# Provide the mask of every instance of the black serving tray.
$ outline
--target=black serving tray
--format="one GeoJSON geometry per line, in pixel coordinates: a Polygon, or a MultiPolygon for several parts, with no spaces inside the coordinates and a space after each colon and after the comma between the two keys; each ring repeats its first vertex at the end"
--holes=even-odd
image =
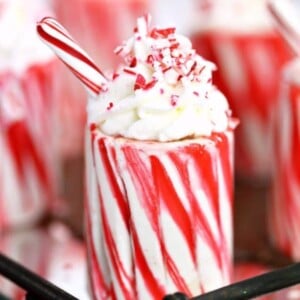
{"type": "MultiPolygon", "coordinates": [[[[288,266],[242,281],[238,282],[200,296],[190,298],[179,292],[172,295],[167,295],[161,300],[237,300],[252,299],[259,296],[286,288],[300,283],[300,263],[295,263],[288,266]]],[[[21,265],[8,257],[0,253],[0,274],[26,291],[26,300],[81,300],[59,288],[21,265]]],[[[8,298],[0,294],[0,300],[9,300],[8,298]]]]}

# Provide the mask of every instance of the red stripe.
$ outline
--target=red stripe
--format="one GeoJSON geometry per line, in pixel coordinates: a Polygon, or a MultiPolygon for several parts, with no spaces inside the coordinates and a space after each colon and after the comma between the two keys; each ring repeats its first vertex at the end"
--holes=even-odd
{"type": "Polygon", "coordinates": [[[62,60],[62,61],[73,73],[73,74],[87,86],[96,94],[99,94],[103,89],[98,85],[94,82],[89,79],[75,69],[69,64],[62,60]]]}
{"type": "MultiPolygon", "coordinates": [[[[160,160],[155,156],[151,156],[150,158],[152,170],[154,181],[157,191],[157,197],[160,201],[162,207],[167,209],[169,214],[177,225],[179,231],[181,231],[186,241],[189,251],[194,263],[196,264],[195,257],[195,242],[193,232],[194,229],[192,224],[191,219],[188,213],[185,209],[180,199],[177,194],[172,182],[168,174],[160,160]]],[[[167,256],[166,263],[171,276],[179,290],[189,295],[192,295],[188,287],[176,266],[171,257],[167,256]]]]}
{"type": "Polygon", "coordinates": [[[93,238],[91,220],[90,215],[91,211],[88,207],[87,198],[85,201],[86,205],[85,206],[85,213],[86,217],[85,217],[87,233],[86,239],[87,245],[87,249],[89,258],[88,262],[89,272],[89,276],[91,277],[92,291],[95,295],[97,299],[109,299],[111,287],[108,286],[105,281],[105,276],[109,278],[109,274],[103,274],[99,265],[99,264],[93,238]]]}
{"type": "Polygon", "coordinates": [[[158,157],[152,155],[151,160],[152,172],[153,172],[155,184],[157,189],[157,196],[161,203],[163,207],[165,206],[175,222],[179,228],[182,232],[185,238],[189,248],[191,256],[194,262],[196,262],[194,250],[195,250],[195,243],[193,233],[193,227],[190,216],[183,205],[181,200],[176,191],[173,185],[173,183],[167,171],[158,157]]]}
{"type": "Polygon", "coordinates": [[[104,166],[104,170],[103,171],[107,175],[110,187],[113,194],[115,198],[123,220],[127,230],[129,233],[129,227],[130,213],[126,197],[125,197],[120,189],[120,188],[116,179],[112,166],[111,166],[108,154],[108,147],[109,147],[105,142],[105,138],[100,138],[98,141],[98,147],[101,159],[104,166]]]}
{"type": "MultiPolygon", "coordinates": [[[[88,199],[87,190],[87,183],[85,180],[84,191],[84,213],[85,217],[84,219],[87,231],[86,240],[87,249],[89,258],[87,262],[88,262],[89,275],[91,280],[92,288],[92,292],[95,299],[109,299],[111,291],[111,286],[107,285],[105,281],[105,277],[109,278],[110,274],[103,274],[103,273],[99,264],[95,245],[94,243],[92,226],[91,219],[91,210],[89,206],[89,202],[92,199],[88,199]]],[[[99,204],[101,199],[98,199],[99,204]]],[[[92,132],[91,135],[95,135],[92,132]]],[[[92,166],[94,167],[94,161],[92,166]]],[[[85,175],[84,178],[88,178],[85,175]]],[[[95,172],[94,168],[93,172],[95,172]]],[[[98,229],[101,230],[101,228],[98,229]]]]}
{"type": "Polygon", "coordinates": [[[220,224],[220,214],[219,199],[218,180],[216,172],[217,172],[215,158],[212,157],[208,149],[198,144],[192,144],[186,148],[186,152],[189,156],[193,158],[195,167],[198,169],[198,174],[202,181],[202,186],[205,193],[210,200],[210,205],[212,209],[212,212],[216,221],[219,226],[220,224]]]}
{"type": "MultiPolygon", "coordinates": [[[[90,59],[80,52],[79,52],[70,46],[51,36],[44,32],[41,26],[42,25],[38,25],[37,30],[40,35],[42,38],[53,46],[55,46],[60,49],[66,52],[70,55],[77,58],[95,70],[104,77],[103,82],[105,81],[105,78],[102,72],[98,68],[90,59]]],[[[65,65],[67,65],[76,76],[91,89],[94,93],[98,94],[102,89],[101,85],[99,85],[95,82],[93,82],[78,71],[76,70],[67,63],[64,58],[60,57],[59,57],[65,65]]]]}
{"type": "MultiPolygon", "coordinates": [[[[106,244],[110,258],[116,276],[125,299],[133,299],[133,293],[134,279],[127,273],[121,260],[118,251],[114,238],[114,236],[109,226],[108,217],[104,209],[103,201],[114,201],[113,199],[109,199],[101,194],[101,192],[99,189],[99,198],[101,202],[101,212],[103,228],[106,244]],[[128,284],[131,287],[128,291],[128,284]]],[[[109,160],[108,153],[108,147],[105,143],[105,138],[100,138],[98,142],[99,151],[104,167],[103,171],[107,174],[111,190],[116,200],[125,225],[129,235],[129,224],[130,216],[128,206],[126,200],[123,195],[120,189],[116,179],[111,165],[109,160]]]]}
{"type": "Polygon", "coordinates": [[[147,216],[147,219],[150,223],[155,233],[160,244],[162,257],[164,260],[165,266],[178,289],[190,295],[190,292],[180,275],[180,273],[166,248],[164,244],[161,230],[161,226],[159,222],[160,208],[160,204],[157,192],[157,185],[154,179],[156,175],[153,172],[150,164],[148,168],[146,163],[150,156],[142,150],[137,149],[132,146],[126,146],[122,148],[127,164],[126,167],[127,167],[136,188],[141,205],[144,209],[147,216]]]}
{"type": "MultiPolygon", "coordinates": [[[[40,36],[46,41],[62,50],[63,50],[68,53],[72,56],[75,57],[84,62],[92,68],[98,72],[104,77],[105,77],[103,73],[101,71],[86,55],[79,51],[64,43],[60,40],[59,39],[52,36],[43,29],[43,26],[47,25],[58,32],[58,33],[62,32],[56,27],[51,24],[47,23],[41,24],[43,23],[39,23],[37,26],[37,31],[40,36]]],[[[61,33],[72,42],[75,43],[73,39],[66,35],[67,34],[61,33]]]]}
{"type": "MultiPolygon", "coordinates": [[[[162,299],[163,297],[166,293],[163,286],[160,285],[157,280],[153,275],[151,270],[144,255],[134,224],[132,224],[132,228],[131,232],[132,234],[133,244],[135,259],[136,266],[139,270],[143,277],[144,282],[147,288],[149,293],[152,295],[152,299],[162,299]]],[[[148,237],[143,237],[146,238],[148,237]]]]}
{"type": "MultiPolygon", "coordinates": [[[[216,146],[218,151],[218,155],[220,160],[220,165],[218,167],[224,178],[226,191],[226,200],[228,200],[228,204],[231,211],[233,208],[233,166],[231,165],[230,158],[231,155],[230,150],[229,142],[228,138],[225,133],[215,133],[212,137],[215,141],[216,146]]],[[[222,269],[227,269],[225,266],[230,266],[232,258],[227,246],[229,241],[227,242],[222,223],[220,223],[220,231],[222,240],[220,244],[225,245],[222,249],[224,249],[223,254],[223,262],[225,265],[222,269]]],[[[220,197],[218,201],[223,201],[220,197]]],[[[232,134],[231,132],[228,134],[232,134]]]]}
{"type": "Polygon", "coordinates": [[[159,226],[159,205],[158,200],[156,196],[156,188],[153,182],[152,177],[151,171],[145,164],[147,157],[143,152],[133,148],[132,146],[123,146],[122,150],[124,154],[127,165],[128,170],[136,188],[136,190],[139,195],[139,200],[141,203],[141,205],[144,209],[152,228],[160,241],[161,239],[161,232],[159,226]]]}
{"type": "MultiPolygon", "coordinates": [[[[203,175],[198,167],[199,163],[199,159],[192,154],[194,153],[184,153],[190,156],[189,158],[195,169],[198,174],[192,174],[188,171],[186,162],[180,159],[177,153],[171,153],[170,157],[173,162],[181,175],[183,185],[191,206],[191,210],[193,213],[191,217],[192,219],[193,226],[198,235],[200,234],[199,238],[205,237],[206,241],[209,245],[213,252],[217,260],[217,263],[220,269],[222,265],[222,260],[220,250],[220,244],[215,238],[211,228],[208,222],[206,217],[201,208],[201,203],[196,197],[194,193],[194,188],[196,187],[191,186],[192,176],[196,176],[199,178],[201,178],[200,181],[204,181],[203,175]]],[[[202,153],[202,147],[200,144],[198,149],[195,149],[195,153],[202,153]]]]}
{"type": "Polygon", "coordinates": [[[52,184],[47,171],[47,167],[44,160],[41,156],[29,132],[27,127],[23,121],[19,121],[21,122],[16,122],[9,127],[7,133],[7,137],[8,143],[16,165],[18,175],[24,184],[26,174],[25,172],[26,164],[28,160],[32,162],[34,167],[43,186],[47,192],[47,196],[50,197],[52,193],[51,192],[51,188],[52,184]]]}
{"type": "Polygon", "coordinates": [[[133,279],[127,274],[123,264],[120,258],[117,247],[115,243],[113,234],[109,227],[109,223],[107,218],[108,218],[104,210],[103,205],[103,200],[99,192],[99,196],[101,203],[102,201],[101,208],[101,215],[106,245],[110,259],[113,269],[115,275],[122,291],[122,295],[123,295],[125,299],[129,300],[134,299],[133,290],[133,279]],[[129,284],[129,289],[127,288],[129,284]]]}
{"type": "MultiPolygon", "coordinates": [[[[230,200],[230,204],[232,205],[233,197],[233,167],[231,163],[231,159],[232,153],[230,153],[230,147],[229,140],[226,134],[224,133],[213,133],[212,138],[215,142],[218,149],[218,154],[220,157],[221,167],[223,175],[225,180],[225,184],[227,191],[228,199],[230,200]]],[[[228,134],[232,135],[234,133],[230,132],[228,134]]]]}

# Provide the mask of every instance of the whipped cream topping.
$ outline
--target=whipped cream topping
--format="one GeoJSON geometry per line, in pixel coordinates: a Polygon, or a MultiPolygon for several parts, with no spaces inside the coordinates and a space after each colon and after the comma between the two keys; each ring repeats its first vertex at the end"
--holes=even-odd
{"type": "Polygon", "coordinates": [[[51,58],[54,57],[50,50],[40,41],[36,33],[36,22],[46,15],[52,15],[50,8],[50,5],[47,0],[0,0],[0,73],[9,70],[18,73],[22,72],[27,66],[35,62],[46,61],[51,58]]]}
{"type": "Polygon", "coordinates": [[[263,33],[267,31],[273,30],[271,18],[267,8],[267,0],[202,0],[200,1],[193,1],[193,6],[190,19],[190,27],[192,31],[215,30],[219,30],[233,32],[244,32],[248,33],[253,32],[258,33],[263,33]]]}
{"type": "Polygon", "coordinates": [[[224,131],[230,127],[230,111],[226,97],[212,85],[212,71],[216,69],[214,64],[197,55],[190,42],[187,38],[176,33],[175,28],[153,29],[149,27],[150,17],[146,16],[137,20],[137,26],[134,30],[134,35],[121,46],[116,49],[116,53],[124,58],[124,63],[107,83],[107,91],[102,93],[97,97],[90,97],[88,105],[88,112],[89,122],[97,125],[104,134],[142,140],[173,141],[191,137],[210,136],[212,132],[224,131]]]}

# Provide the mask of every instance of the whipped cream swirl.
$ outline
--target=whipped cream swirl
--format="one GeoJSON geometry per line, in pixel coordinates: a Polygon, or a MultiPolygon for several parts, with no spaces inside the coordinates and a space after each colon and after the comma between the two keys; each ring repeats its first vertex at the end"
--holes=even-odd
{"type": "Polygon", "coordinates": [[[120,136],[140,140],[170,141],[203,136],[210,136],[212,132],[226,131],[230,126],[230,110],[226,98],[212,83],[212,71],[216,68],[214,64],[197,55],[190,42],[187,38],[176,33],[174,28],[156,29],[158,28],[149,29],[150,17],[146,16],[137,20],[137,26],[134,30],[134,35],[121,46],[116,49],[116,53],[124,58],[124,63],[107,83],[107,91],[102,93],[97,97],[90,97],[88,105],[88,112],[89,122],[97,125],[104,134],[114,136],[120,136]]]}

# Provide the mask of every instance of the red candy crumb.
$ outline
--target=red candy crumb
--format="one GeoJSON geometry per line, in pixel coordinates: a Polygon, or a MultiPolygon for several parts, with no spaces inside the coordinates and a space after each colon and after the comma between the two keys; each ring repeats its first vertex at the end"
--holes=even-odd
{"type": "Polygon", "coordinates": [[[137,63],[137,61],[136,57],[133,57],[130,64],[130,67],[136,67],[137,63]]]}
{"type": "Polygon", "coordinates": [[[111,102],[110,101],[107,107],[107,110],[111,110],[113,107],[113,103],[111,102]]]}
{"type": "Polygon", "coordinates": [[[119,74],[115,72],[116,73],[113,73],[112,79],[114,80],[119,77],[119,74]]]}
{"type": "Polygon", "coordinates": [[[179,97],[178,95],[171,95],[171,104],[172,106],[176,106],[178,101],[179,97]]]}
{"type": "Polygon", "coordinates": [[[142,74],[137,74],[136,81],[135,80],[134,90],[140,89],[145,87],[146,83],[146,81],[144,77],[145,76],[140,75],[142,74]]]}
{"type": "MultiPolygon", "coordinates": [[[[181,40],[177,38],[175,34],[176,30],[175,27],[171,27],[162,29],[154,28],[149,30],[150,16],[146,15],[142,20],[139,20],[138,25],[134,30],[135,34],[135,42],[143,39],[144,36],[149,37],[155,40],[148,45],[150,48],[151,53],[141,63],[147,64],[149,67],[154,69],[154,74],[158,73],[160,77],[163,75],[168,84],[178,84],[183,78],[187,78],[190,81],[201,82],[201,74],[206,67],[198,57],[194,49],[189,48],[189,46],[185,47],[185,43],[181,44],[181,40]]],[[[138,58],[133,56],[135,51],[134,46],[134,41],[130,40],[129,42],[116,50],[116,53],[118,53],[123,57],[128,68],[124,68],[124,72],[135,76],[134,90],[141,89],[147,90],[152,88],[157,83],[157,79],[153,76],[147,84],[145,77],[140,74],[138,74],[131,69],[136,67],[138,62],[138,58]]],[[[177,102],[173,99],[172,103],[177,102]]],[[[206,82],[210,83],[211,79],[206,82]]],[[[193,93],[197,96],[199,94],[193,93]]]]}
{"type": "Polygon", "coordinates": [[[151,81],[144,86],[144,90],[148,90],[152,88],[157,82],[157,80],[155,79],[151,81]]]}
{"type": "Polygon", "coordinates": [[[133,71],[129,69],[125,68],[124,67],[123,71],[128,74],[132,75],[136,75],[136,72],[133,71]]]}
{"type": "Polygon", "coordinates": [[[97,125],[95,123],[91,123],[89,127],[91,132],[97,129],[97,125]]]}
{"type": "Polygon", "coordinates": [[[146,62],[150,64],[152,64],[154,62],[154,58],[153,55],[148,55],[146,62]]]}
{"type": "Polygon", "coordinates": [[[157,38],[162,37],[166,38],[170,35],[175,33],[176,29],[173,27],[169,28],[159,29],[155,28],[151,31],[150,36],[153,38],[157,38]]]}

